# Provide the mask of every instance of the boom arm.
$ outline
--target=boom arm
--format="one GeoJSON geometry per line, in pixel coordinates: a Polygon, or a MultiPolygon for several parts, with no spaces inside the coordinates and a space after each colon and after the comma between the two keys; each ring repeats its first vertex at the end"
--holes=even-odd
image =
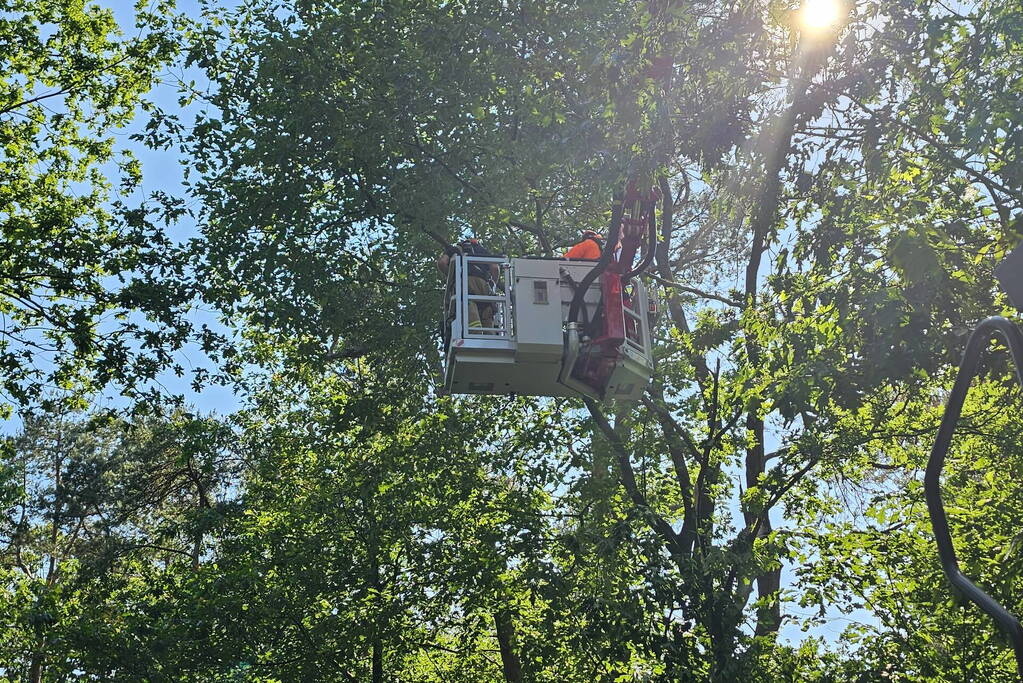
{"type": "Polygon", "coordinates": [[[565,346],[559,382],[578,390],[582,387],[601,396],[605,393],[616,367],[623,359],[622,347],[626,339],[625,286],[630,279],[642,273],[652,261],[657,239],[655,208],[659,193],[655,188],[641,193],[634,182],[629,182],[624,195],[616,196],[613,204],[609,238],[598,262],[585,276],[575,289],[566,322],[565,346]],[[600,280],[601,302],[598,314],[603,326],[590,337],[583,338],[578,321],[586,294],[599,276],[600,280]],[[635,268],[632,264],[643,240],[645,231],[650,241],[641,261],[635,268]],[[622,249],[618,252],[619,235],[622,249]]]}

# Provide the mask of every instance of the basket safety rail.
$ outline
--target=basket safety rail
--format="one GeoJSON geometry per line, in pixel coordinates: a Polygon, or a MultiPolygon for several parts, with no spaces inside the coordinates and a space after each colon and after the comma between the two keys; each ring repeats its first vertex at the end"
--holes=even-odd
{"type": "Polygon", "coordinates": [[[622,306],[625,319],[625,344],[629,347],[645,356],[650,356],[650,350],[644,341],[649,338],[646,332],[648,309],[648,302],[645,288],[635,288],[632,294],[630,303],[622,306]]]}
{"type": "Polygon", "coordinates": [[[992,618],[1007,636],[1015,652],[1018,674],[1023,682],[1023,627],[1018,619],[961,572],[950,533],[940,489],[940,477],[969,388],[977,372],[981,353],[994,336],[1001,336],[1008,345],[1015,367],[1017,380],[1023,387],[1023,332],[1006,318],[995,316],[984,320],[977,325],[968,341],[954,385],[948,399],[936,439],[926,468],[925,481],[926,499],[941,563],[947,578],[957,590],[992,618]]]}
{"type": "MultiPolygon", "coordinates": [[[[506,257],[472,256],[463,254],[451,259],[455,281],[458,285],[453,293],[449,285],[446,306],[454,303],[457,307],[457,315],[452,323],[458,325],[455,336],[466,339],[497,341],[511,341],[514,337],[511,310],[512,302],[511,279],[508,275],[510,264],[506,257]],[[489,294],[470,293],[470,271],[474,265],[489,270],[493,265],[498,267],[499,275],[497,283],[487,279],[489,294]],[[493,326],[470,327],[470,308],[475,306],[478,320],[484,318],[483,312],[487,306],[493,308],[493,326]]],[[[450,314],[450,308],[446,313],[446,320],[450,314]]]]}
{"type": "Polygon", "coordinates": [[[453,322],[457,305],[457,294],[454,287],[457,265],[457,259],[450,259],[448,265],[448,269],[444,291],[443,304],[442,331],[444,352],[447,353],[451,338],[451,326],[453,322]]]}

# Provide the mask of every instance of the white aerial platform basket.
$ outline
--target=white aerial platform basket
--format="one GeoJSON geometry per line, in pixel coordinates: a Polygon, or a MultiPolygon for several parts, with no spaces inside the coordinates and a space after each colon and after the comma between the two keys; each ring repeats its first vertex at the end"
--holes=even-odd
{"type": "MultiPolygon", "coordinates": [[[[621,346],[621,354],[602,397],[585,385],[569,381],[572,387],[559,382],[565,351],[565,326],[574,292],[573,283],[580,283],[596,262],[558,259],[489,257],[461,255],[451,258],[445,300],[445,360],[443,390],[447,393],[552,396],[582,396],[636,400],[642,396],[653,370],[650,336],[647,292],[638,278],[630,284],[629,306],[624,307],[626,339],[621,346]],[[484,290],[478,277],[470,287],[470,268],[483,269],[497,267],[501,276],[484,290]],[[481,326],[469,325],[479,319],[484,321],[481,326]]],[[[592,320],[600,301],[601,285],[599,277],[586,291],[583,320],[592,320]]]]}

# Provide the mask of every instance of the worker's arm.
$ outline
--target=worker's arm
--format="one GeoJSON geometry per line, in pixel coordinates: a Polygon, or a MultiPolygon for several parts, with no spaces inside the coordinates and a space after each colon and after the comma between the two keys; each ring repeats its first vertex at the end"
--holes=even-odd
{"type": "Polygon", "coordinates": [[[491,264],[490,267],[491,279],[495,282],[499,282],[500,273],[499,268],[497,264],[491,264]]]}
{"type": "Polygon", "coordinates": [[[448,275],[448,271],[450,259],[449,255],[445,252],[443,252],[437,257],[436,264],[438,268],[445,277],[448,275]]]}

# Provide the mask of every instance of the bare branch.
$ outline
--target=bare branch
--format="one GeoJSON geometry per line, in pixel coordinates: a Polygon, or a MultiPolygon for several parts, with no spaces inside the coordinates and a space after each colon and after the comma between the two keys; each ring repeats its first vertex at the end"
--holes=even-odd
{"type": "Polygon", "coordinates": [[[671,287],[680,291],[694,294],[703,298],[715,300],[740,309],[744,307],[742,303],[726,297],[693,287],[680,284],[663,278],[650,272],[645,274],[664,286],[671,287]]]}
{"type": "Polygon", "coordinates": [[[536,236],[546,254],[550,255],[554,252],[551,243],[541,229],[516,221],[509,221],[508,223],[511,227],[528,232],[536,236]]]}

